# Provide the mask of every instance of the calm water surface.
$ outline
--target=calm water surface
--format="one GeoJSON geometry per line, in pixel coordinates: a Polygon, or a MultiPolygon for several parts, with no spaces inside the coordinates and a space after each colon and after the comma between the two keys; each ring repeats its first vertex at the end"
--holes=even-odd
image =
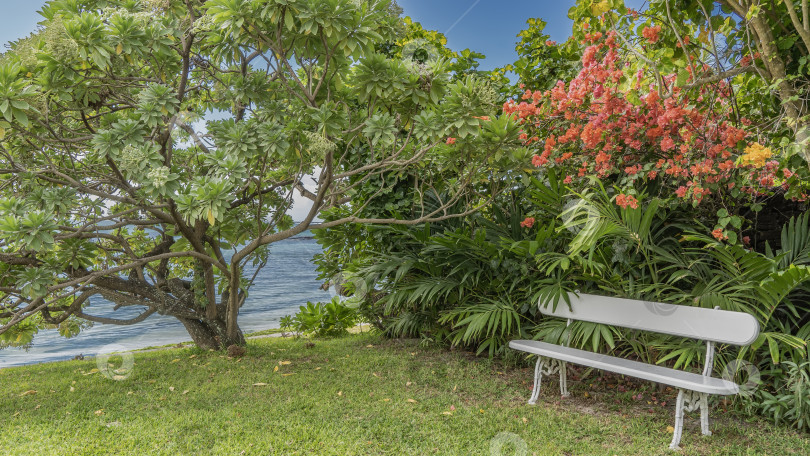
{"type": "MultiPolygon", "coordinates": [[[[326,301],[331,298],[329,293],[320,289],[321,282],[317,280],[317,273],[311,260],[314,255],[321,252],[320,246],[312,238],[295,238],[279,242],[271,246],[271,255],[267,265],[259,274],[239,315],[239,324],[243,331],[248,332],[279,327],[279,319],[285,315],[293,314],[308,301],[326,301]]],[[[106,345],[117,344],[129,349],[183,342],[191,340],[183,326],[174,318],[155,314],[139,324],[128,326],[106,325],[98,324],[72,339],[64,339],[54,330],[42,331],[35,336],[33,347],[27,351],[15,348],[0,349],[0,368],[49,361],[70,359],[79,354],[93,355],[106,345]]],[[[90,314],[109,316],[126,319],[138,315],[140,310],[123,308],[111,313],[112,305],[98,297],[85,311],[90,314]]]]}

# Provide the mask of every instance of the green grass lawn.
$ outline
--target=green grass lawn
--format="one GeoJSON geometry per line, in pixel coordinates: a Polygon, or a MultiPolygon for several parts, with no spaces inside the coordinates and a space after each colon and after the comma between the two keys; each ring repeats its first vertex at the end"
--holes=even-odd
{"type": "MultiPolygon", "coordinates": [[[[648,386],[622,393],[594,380],[569,382],[573,398],[560,400],[555,380],[545,384],[537,406],[527,406],[532,373],[530,368],[514,368],[459,352],[420,347],[415,341],[387,340],[366,333],[341,339],[317,340],[269,338],[250,340],[246,356],[232,360],[221,353],[188,348],[136,354],[130,377],[116,382],[98,373],[94,360],[61,362],[0,370],[0,455],[160,454],[285,455],[490,455],[500,441],[502,455],[522,454],[514,450],[525,442],[527,454],[548,455],[672,454],[667,450],[673,415],[670,391],[659,392],[648,386]]],[[[808,454],[809,436],[757,421],[751,423],[725,414],[719,404],[712,412],[712,437],[699,436],[697,413],[689,414],[681,445],[685,454],[808,454]]]]}

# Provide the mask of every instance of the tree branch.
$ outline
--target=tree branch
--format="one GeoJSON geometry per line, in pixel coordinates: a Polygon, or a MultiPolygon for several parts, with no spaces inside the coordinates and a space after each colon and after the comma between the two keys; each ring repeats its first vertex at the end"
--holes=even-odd
{"type": "Polygon", "coordinates": [[[93,322],[105,324],[126,325],[132,325],[143,321],[157,311],[152,308],[150,308],[138,316],[128,320],[124,320],[102,317],[86,314],[81,311],[77,311],[74,313],[76,316],[93,322]]]}
{"type": "Polygon", "coordinates": [[[797,31],[805,45],[805,47],[810,52],[810,32],[805,28],[808,26],[807,19],[807,1],[803,0],[803,14],[805,18],[805,22],[803,25],[796,12],[794,4],[792,0],[784,0],[786,6],[791,19],[792,24],[797,31]]]}

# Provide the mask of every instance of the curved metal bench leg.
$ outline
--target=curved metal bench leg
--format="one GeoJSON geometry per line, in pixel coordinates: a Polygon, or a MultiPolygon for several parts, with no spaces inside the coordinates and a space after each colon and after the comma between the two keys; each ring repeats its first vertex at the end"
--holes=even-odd
{"type": "Polygon", "coordinates": [[[530,405],[535,405],[539,396],[541,383],[543,374],[549,376],[555,373],[559,372],[560,378],[560,390],[562,397],[567,397],[570,395],[567,389],[566,366],[565,362],[553,359],[549,359],[538,356],[538,358],[535,369],[534,384],[531,396],[528,403],[530,405]]]}
{"type": "Polygon", "coordinates": [[[672,450],[680,450],[679,444],[682,434],[684,411],[684,390],[680,389],[679,390],[676,402],[675,418],[675,422],[672,442],[669,447],[672,450]]]}
{"type": "Polygon", "coordinates": [[[545,363],[545,358],[541,357],[538,357],[535,369],[534,384],[531,397],[528,402],[529,405],[535,405],[538,398],[541,384],[543,367],[545,363]]]}
{"type": "Polygon", "coordinates": [[[567,363],[563,361],[559,361],[560,388],[561,396],[564,397],[570,397],[570,394],[567,389],[567,371],[566,367],[567,363]]]}
{"type": "Polygon", "coordinates": [[[709,417],[708,398],[708,394],[700,394],[700,401],[701,423],[701,431],[703,435],[710,436],[713,434],[709,429],[709,417]]]}
{"type": "Polygon", "coordinates": [[[708,436],[713,435],[709,429],[708,410],[708,394],[687,390],[679,389],[676,405],[676,417],[673,439],[670,445],[670,449],[676,450],[680,449],[679,444],[682,434],[684,415],[685,412],[690,412],[700,408],[701,419],[700,420],[702,434],[708,436]]]}

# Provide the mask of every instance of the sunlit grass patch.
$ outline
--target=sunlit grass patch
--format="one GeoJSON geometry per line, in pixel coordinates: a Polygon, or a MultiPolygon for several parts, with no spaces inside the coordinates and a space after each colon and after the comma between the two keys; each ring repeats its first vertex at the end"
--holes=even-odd
{"type": "MultiPolygon", "coordinates": [[[[481,455],[500,447],[503,454],[513,454],[524,444],[528,454],[666,454],[673,417],[671,407],[654,406],[627,397],[637,391],[616,393],[581,380],[571,382],[573,399],[560,401],[554,381],[545,385],[537,406],[525,405],[531,388],[531,369],[510,367],[465,353],[422,347],[414,341],[388,340],[367,334],[328,340],[266,338],[250,340],[244,357],[230,358],[223,353],[184,348],[137,354],[130,377],[116,382],[99,374],[95,361],[71,361],[0,370],[0,415],[5,418],[0,440],[0,454],[246,454],[481,455]]],[[[701,437],[696,429],[697,417],[690,415],[682,444],[685,454],[802,454],[810,443],[807,436],[763,423],[750,424],[713,413],[713,437],[701,437]]],[[[643,391],[646,400],[651,391],[643,391]]]]}

